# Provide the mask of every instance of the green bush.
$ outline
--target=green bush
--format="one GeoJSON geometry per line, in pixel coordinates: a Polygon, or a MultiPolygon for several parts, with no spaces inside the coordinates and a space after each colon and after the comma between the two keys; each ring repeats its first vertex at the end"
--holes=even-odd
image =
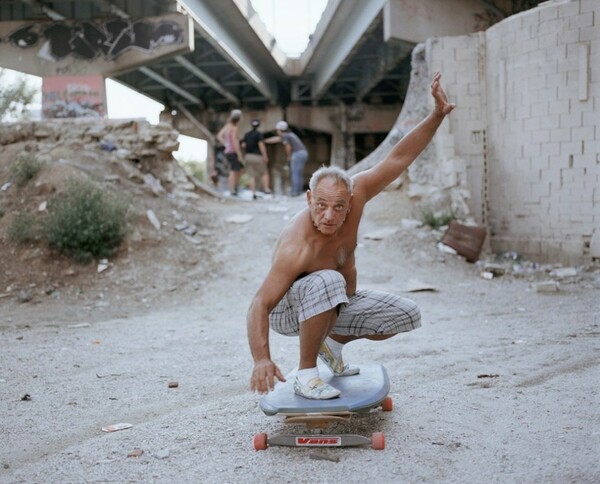
{"type": "Polygon", "coordinates": [[[437,214],[432,211],[433,210],[425,209],[421,211],[421,218],[424,224],[430,226],[432,229],[436,230],[444,226],[449,224],[452,220],[457,219],[453,211],[440,214],[437,214]]]}
{"type": "Polygon", "coordinates": [[[28,153],[20,154],[16,161],[11,168],[11,174],[13,179],[18,187],[22,187],[37,174],[42,165],[35,155],[28,153]]]}
{"type": "Polygon", "coordinates": [[[25,243],[33,241],[36,237],[38,224],[32,214],[26,210],[20,210],[12,221],[8,228],[8,234],[9,240],[19,243],[25,243]]]}
{"type": "Polygon", "coordinates": [[[88,261],[95,257],[106,257],[112,255],[123,240],[126,234],[128,218],[128,208],[126,204],[115,196],[103,191],[100,187],[89,181],[72,180],[68,180],[65,194],[49,201],[47,218],[44,223],[44,236],[50,246],[55,249],[82,262],[88,261]]]}

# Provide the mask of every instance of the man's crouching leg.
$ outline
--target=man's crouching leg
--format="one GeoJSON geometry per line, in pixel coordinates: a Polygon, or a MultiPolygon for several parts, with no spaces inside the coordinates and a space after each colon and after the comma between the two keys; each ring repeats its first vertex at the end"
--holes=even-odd
{"type": "Polygon", "coordinates": [[[337,315],[337,307],[303,321],[300,325],[300,360],[299,367],[296,378],[294,382],[294,392],[303,397],[311,399],[331,399],[339,396],[341,392],[325,382],[320,378],[316,362],[319,349],[323,341],[335,323],[337,315]]]}
{"type": "Polygon", "coordinates": [[[342,344],[361,338],[377,341],[388,339],[400,333],[411,331],[421,326],[421,313],[417,304],[412,300],[392,294],[380,291],[366,290],[360,290],[349,298],[349,303],[343,307],[338,316],[335,327],[333,328],[331,337],[342,344]]]}

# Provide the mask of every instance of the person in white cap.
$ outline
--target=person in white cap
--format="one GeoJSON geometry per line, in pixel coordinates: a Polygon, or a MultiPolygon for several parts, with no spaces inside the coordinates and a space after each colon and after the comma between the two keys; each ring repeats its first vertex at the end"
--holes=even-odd
{"type": "Polygon", "coordinates": [[[229,190],[231,196],[238,196],[237,189],[241,175],[243,157],[238,136],[238,124],[242,116],[242,112],[238,108],[231,111],[229,119],[219,132],[216,138],[225,146],[224,154],[229,165],[229,190]]]}
{"type": "Polygon", "coordinates": [[[303,173],[304,167],[308,159],[308,153],[305,146],[297,135],[289,129],[288,123],[282,120],[276,123],[276,129],[278,133],[278,137],[270,138],[270,140],[278,140],[282,142],[285,148],[287,160],[290,164],[291,182],[291,196],[300,196],[304,191],[304,178],[303,173]]]}
{"type": "Polygon", "coordinates": [[[427,146],[444,119],[455,107],[448,99],[440,84],[440,73],[435,73],[430,89],[435,103],[433,111],[396,144],[385,158],[372,167],[351,177],[339,167],[322,167],[310,179],[306,207],[292,218],[277,240],[270,270],[251,302],[247,315],[248,340],[254,364],[250,382],[250,390],[265,393],[273,388],[276,380],[285,381],[285,377],[271,358],[269,339],[269,330],[289,336],[299,335],[300,356],[293,387],[297,395],[310,399],[331,399],[340,395],[333,378],[331,385],[320,378],[317,359],[322,359],[335,377],[350,378],[360,372],[360,367],[343,362],[342,351],[345,344],[357,339],[384,340],[419,327],[421,323],[420,309],[412,300],[386,292],[357,288],[356,250],[359,224],[366,204],[403,173],[427,146]]]}

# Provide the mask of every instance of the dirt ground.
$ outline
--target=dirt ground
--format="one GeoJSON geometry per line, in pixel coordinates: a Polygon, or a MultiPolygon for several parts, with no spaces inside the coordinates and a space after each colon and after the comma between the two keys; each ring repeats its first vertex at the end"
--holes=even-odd
{"type": "MultiPolygon", "coordinates": [[[[515,482],[590,483],[600,481],[600,392],[600,269],[593,266],[578,269],[578,275],[560,279],[558,292],[537,292],[538,282],[558,279],[549,272],[556,267],[525,264],[489,281],[480,276],[483,267],[437,249],[442,232],[405,226],[401,220],[415,218],[414,210],[400,191],[385,192],[367,206],[357,250],[359,286],[398,292],[417,301],[423,313],[423,328],[380,343],[358,341],[346,346],[345,359],[355,364],[381,362],[391,377],[392,413],[377,412],[331,428],[326,432],[386,433],[386,449],[354,448],[303,449],[274,447],[258,452],[251,447],[254,433],[306,433],[303,427],[285,426],[278,417],[267,417],[257,408],[258,397],[247,390],[252,363],[246,341],[245,315],[250,299],[267,271],[273,243],[284,224],[305,202],[280,196],[272,200],[218,200],[204,195],[187,200],[151,196],[139,191],[135,231],[102,273],[95,263],[80,266],[39,246],[15,247],[4,239],[0,251],[3,268],[0,288],[0,483],[36,482],[332,482],[515,482]],[[181,219],[198,227],[198,234],[189,238],[173,227],[181,219]],[[134,427],[110,434],[101,427],[124,421],[134,427]],[[143,215],[151,208],[164,223],[159,231],[143,215]],[[127,457],[138,448],[142,455],[127,457]]],[[[272,356],[286,374],[295,367],[298,340],[271,334],[272,356]]]]}

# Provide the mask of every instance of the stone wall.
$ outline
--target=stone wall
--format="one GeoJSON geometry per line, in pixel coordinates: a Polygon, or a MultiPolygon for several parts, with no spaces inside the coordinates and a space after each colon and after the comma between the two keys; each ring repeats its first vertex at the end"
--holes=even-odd
{"type": "Polygon", "coordinates": [[[448,160],[456,160],[454,173],[457,178],[466,177],[468,190],[465,199],[476,221],[488,227],[492,249],[497,252],[514,251],[534,260],[584,263],[600,258],[600,5],[597,0],[551,1],[498,23],[484,33],[458,37],[433,39],[427,41],[427,59],[430,73],[438,70],[443,73],[443,84],[451,100],[457,103],[457,107],[434,140],[436,152],[434,171],[441,172],[448,169],[448,160]]]}
{"type": "Polygon", "coordinates": [[[592,256],[600,258],[600,248],[592,245],[592,237],[600,243],[600,5],[597,0],[548,2],[535,9],[508,19],[490,28],[486,34],[488,163],[489,207],[489,224],[494,249],[501,250],[511,249],[522,253],[576,262],[592,256]]]}

